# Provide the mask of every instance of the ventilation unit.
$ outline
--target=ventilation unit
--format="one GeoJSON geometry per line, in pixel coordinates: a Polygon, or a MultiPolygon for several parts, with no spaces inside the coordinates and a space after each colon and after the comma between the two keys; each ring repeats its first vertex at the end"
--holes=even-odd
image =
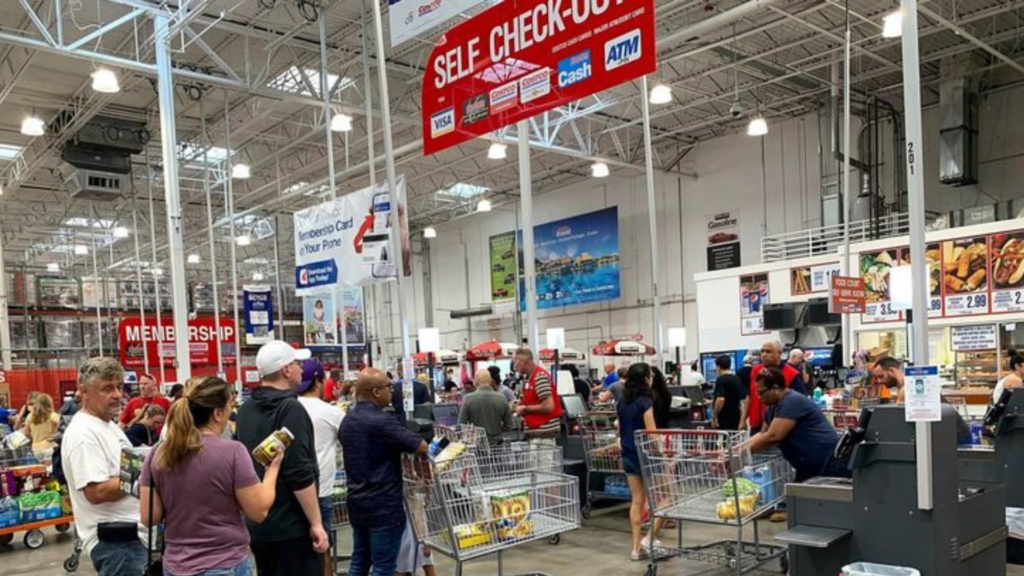
{"type": "Polygon", "coordinates": [[[972,54],[967,58],[951,58],[943,61],[941,65],[943,79],[939,87],[940,141],[939,146],[940,182],[947,185],[960,186],[978,183],[977,119],[978,115],[978,80],[970,75],[978,68],[978,57],[972,54]]]}
{"type": "Polygon", "coordinates": [[[62,164],[62,170],[65,189],[73,199],[108,201],[120,198],[127,187],[128,175],[114,172],[84,168],[77,168],[69,164],[62,164]]]}
{"type": "Polygon", "coordinates": [[[61,167],[65,188],[73,198],[104,201],[120,198],[127,187],[131,168],[131,155],[143,151],[150,135],[142,123],[106,118],[96,118],[81,129],[69,142],[62,154],[63,163],[61,167]]]}

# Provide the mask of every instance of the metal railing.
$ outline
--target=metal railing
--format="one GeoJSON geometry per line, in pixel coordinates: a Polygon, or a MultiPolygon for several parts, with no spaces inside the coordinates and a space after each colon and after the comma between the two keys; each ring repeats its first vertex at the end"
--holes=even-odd
{"type": "MultiPolygon", "coordinates": [[[[822,255],[835,254],[843,243],[844,224],[840,224],[763,237],[761,244],[761,261],[766,263],[822,255]]],[[[909,230],[909,218],[907,213],[897,213],[873,221],[865,220],[853,222],[849,225],[850,242],[854,243],[908,234],[909,230]]]]}

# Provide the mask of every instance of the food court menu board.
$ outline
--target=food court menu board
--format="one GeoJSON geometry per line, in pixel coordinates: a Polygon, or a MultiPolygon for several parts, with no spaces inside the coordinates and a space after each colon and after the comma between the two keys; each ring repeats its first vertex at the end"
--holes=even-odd
{"type": "Polygon", "coordinates": [[[884,322],[900,320],[900,312],[892,307],[889,288],[890,271],[899,261],[899,250],[894,248],[875,252],[865,252],[860,254],[860,272],[865,284],[866,303],[862,321],[867,322],[884,322]]]}
{"type": "MultiPolygon", "coordinates": [[[[943,273],[941,247],[941,243],[928,243],[926,247],[925,255],[928,267],[929,289],[928,314],[929,318],[936,318],[943,316],[942,279],[943,273]]],[[[911,262],[910,251],[909,247],[902,247],[899,252],[901,256],[901,265],[909,266],[911,262]]]]}
{"type": "Polygon", "coordinates": [[[996,313],[1017,312],[1024,311],[1024,231],[1017,231],[1009,233],[992,234],[989,239],[991,266],[991,312],[996,313]]]}
{"type": "Polygon", "coordinates": [[[989,284],[988,280],[989,256],[986,236],[972,237],[942,242],[944,309],[946,316],[957,316],[989,313],[989,284]]]}
{"type": "Polygon", "coordinates": [[[764,305],[769,302],[768,273],[740,276],[740,285],[741,335],[749,335],[765,333],[763,316],[764,312],[764,305]]]}

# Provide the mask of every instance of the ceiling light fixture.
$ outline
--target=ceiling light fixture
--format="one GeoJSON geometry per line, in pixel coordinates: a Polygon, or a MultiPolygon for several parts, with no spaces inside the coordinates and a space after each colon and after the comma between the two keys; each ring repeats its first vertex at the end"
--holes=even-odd
{"type": "Polygon", "coordinates": [[[201,263],[201,256],[198,254],[189,254],[187,257],[187,263],[190,264],[197,264],[201,263]]]}
{"type": "Polygon", "coordinates": [[[60,272],[60,268],[58,263],[52,262],[47,264],[46,268],[48,273],[49,272],[54,273],[58,273],[60,272]]]}
{"type": "Polygon", "coordinates": [[[767,123],[763,115],[759,114],[751,120],[748,126],[747,133],[750,136],[762,136],[767,135],[769,131],[767,123]]]}
{"type": "Polygon", "coordinates": [[[125,227],[115,227],[112,232],[114,238],[125,238],[129,237],[129,230],[125,227]]]}
{"type": "Polygon", "coordinates": [[[233,164],[232,168],[231,177],[234,179],[246,179],[250,178],[251,173],[249,165],[243,163],[233,164]]]}
{"type": "Polygon", "coordinates": [[[120,87],[117,77],[113,71],[107,68],[99,68],[91,74],[92,80],[92,90],[103,93],[116,93],[120,91],[120,87]]]}
{"type": "Polygon", "coordinates": [[[88,255],[88,247],[84,245],[74,245],[74,255],[88,255]]]}
{"type": "Polygon", "coordinates": [[[436,238],[437,234],[436,229],[432,227],[428,227],[423,230],[423,237],[429,239],[436,238]]]}
{"type": "Polygon", "coordinates": [[[883,17],[883,23],[882,38],[899,38],[902,34],[903,14],[901,8],[894,11],[883,17]]]}
{"type": "Polygon", "coordinates": [[[45,131],[45,124],[43,120],[37,116],[29,116],[24,119],[21,126],[21,134],[26,136],[35,137],[42,136],[45,131]]]}
{"type": "Polygon", "coordinates": [[[656,105],[669,104],[672,100],[672,91],[670,87],[663,83],[657,83],[651,90],[649,98],[649,102],[656,105]]]}
{"type": "Polygon", "coordinates": [[[257,272],[253,273],[252,278],[255,281],[263,281],[264,279],[264,275],[260,272],[257,272]]]}
{"type": "Polygon", "coordinates": [[[151,269],[151,271],[152,275],[158,277],[163,276],[164,272],[162,268],[158,267],[151,269]]]}
{"type": "Polygon", "coordinates": [[[353,118],[347,115],[339,113],[333,116],[332,117],[330,129],[334,132],[350,132],[353,128],[353,118]]]}
{"type": "Polygon", "coordinates": [[[493,160],[502,160],[507,158],[507,145],[500,143],[495,142],[491,144],[488,150],[488,159],[493,160]]]}
{"type": "Polygon", "coordinates": [[[486,199],[481,199],[477,205],[476,212],[489,212],[493,209],[490,201],[486,199]]]}
{"type": "Polygon", "coordinates": [[[610,176],[610,170],[607,164],[603,162],[598,161],[591,164],[591,169],[592,177],[597,178],[604,178],[610,176]]]}
{"type": "Polygon", "coordinates": [[[251,238],[247,235],[241,235],[236,238],[236,242],[238,246],[249,246],[251,243],[251,238]]]}

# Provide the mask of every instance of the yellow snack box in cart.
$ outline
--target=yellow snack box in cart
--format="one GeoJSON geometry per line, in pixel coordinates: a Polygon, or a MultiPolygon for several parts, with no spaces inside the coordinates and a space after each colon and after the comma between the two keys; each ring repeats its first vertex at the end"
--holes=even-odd
{"type": "Polygon", "coordinates": [[[269,466],[272,461],[277,457],[278,453],[286,450],[294,440],[294,436],[287,427],[283,427],[279,430],[274,432],[252,450],[252,454],[254,459],[265,467],[269,466]]]}
{"type": "Polygon", "coordinates": [[[533,525],[529,518],[531,510],[531,504],[529,492],[508,492],[491,496],[491,510],[493,519],[498,530],[498,537],[502,540],[513,540],[526,538],[533,535],[533,525]]]}

